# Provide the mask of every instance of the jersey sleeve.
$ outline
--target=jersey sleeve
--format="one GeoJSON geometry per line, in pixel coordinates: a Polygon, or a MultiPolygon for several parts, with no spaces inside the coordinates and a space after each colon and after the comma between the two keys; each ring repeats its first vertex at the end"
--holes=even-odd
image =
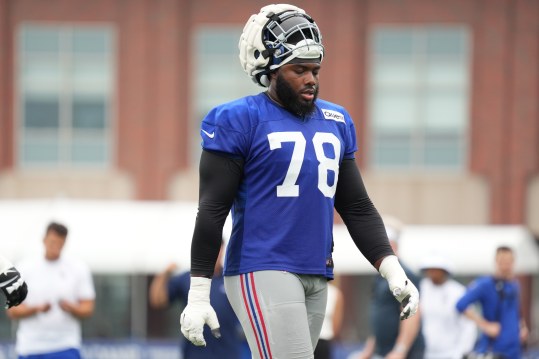
{"type": "Polygon", "coordinates": [[[203,149],[228,154],[236,157],[247,158],[249,143],[248,137],[250,129],[250,116],[247,104],[241,100],[225,104],[212,109],[202,121],[200,133],[202,140],[202,145],[203,149]]]}
{"type": "Polygon", "coordinates": [[[359,169],[356,164],[354,159],[344,159],[340,166],[334,205],[346,226],[356,246],[370,263],[374,266],[377,261],[385,256],[394,254],[389,243],[383,222],[377,210],[367,194],[359,169]]]}

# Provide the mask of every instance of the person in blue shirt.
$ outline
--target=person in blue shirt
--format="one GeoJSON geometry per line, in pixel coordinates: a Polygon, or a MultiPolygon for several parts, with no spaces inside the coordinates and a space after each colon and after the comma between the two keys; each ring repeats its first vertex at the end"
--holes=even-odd
{"type": "MultiPolygon", "coordinates": [[[[185,340],[181,343],[182,359],[242,359],[251,358],[245,337],[239,322],[226,296],[222,271],[222,257],[216,263],[213,279],[213,285],[210,292],[210,299],[219,318],[223,335],[218,339],[209,334],[210,330],[206,327],[207,344],[204,348],[197,347],[185,340]]],[[[189,271],[182,273],[174,274],[177,268],[176,263],[170,263],[163,272],[157,274],[153,279],[150,286],[149,301],[152,307],[158,309],[166,308],[178,301],[186,303],[190,284],[190,275],[189,271]]]]}
{"type": "Polygon", "coordinates": [[[240,63],[250,78],[267,90],[256,95],[248,96],[217,106],[208,113],[201,123],[202,151],[199,168],[199,206],[191,245],[191,280],[188,303],[180,317],[181,333],[197,346],[206,345],[203,329],[206,324],[219,336],[219,321],[209,296],[214,265],[218,255],[225,219],[232,212],[232,230],[226,253],[224,272],[227,296],[243,328],[254,358],[312,358],[321,331],[327,299],[327,281],[333,278],[334,261],[332,256],[334,209],[338,211],[357,247],[386,280],[390,291],[403,306],[400,316],[404,320],[416,312],[419,300],[418,290],[407,277],[389,244],[382,219],[366,192],[354,155],[357,150],[355,125],[346,109],[341,106],[318,98],[320,86],[319,73],[324,54],[321,34],[315,22],[303,9],[287,4],[273,4],[264,7],[247,21],[239,42],[240,63]]]}
{"type": "Polygon", "coordinates": [[[491,353],[498,354],[500,358],[509,359],[518,359],[522,357],[521,344],[527,339],[528,331],[525,322],[521,317],[520,298],[520,287],[514,276],[514,254],[512,248],[505,246],[501,246],[496,249],[495,262],[496,267],[494,275],[483,276],[478,278],[470,284],[465,293],[456,305],[457,310],[472,319],[482,332],[475,346],[475,353],[491,353]],[[469,306],[474,303],[481,304],[482,316],[469,306]]]}

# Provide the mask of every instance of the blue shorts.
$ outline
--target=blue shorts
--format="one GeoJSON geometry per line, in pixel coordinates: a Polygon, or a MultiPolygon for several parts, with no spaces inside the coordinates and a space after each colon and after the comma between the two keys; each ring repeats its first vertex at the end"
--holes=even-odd
{"type": "Polygon", "coordinates": [[[56,352],[52,352],[43,354],[21,355],[18,356],[18,359],[81,359],[80,351],[77,349],[71,348],[73,349],[69,349],[56,352]]]}

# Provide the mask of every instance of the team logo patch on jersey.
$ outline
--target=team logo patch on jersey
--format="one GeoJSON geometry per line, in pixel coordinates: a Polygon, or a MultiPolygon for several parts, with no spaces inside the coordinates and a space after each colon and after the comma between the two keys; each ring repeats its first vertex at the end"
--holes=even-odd
{"type": "Polygon", "coordinates": [[[343,122],[344,124],[345,120],[344,115],[341,113],[333,110],[325,109],[321,109],[325,118],[325,119],[332,120],[339,122],[343,122]]]}

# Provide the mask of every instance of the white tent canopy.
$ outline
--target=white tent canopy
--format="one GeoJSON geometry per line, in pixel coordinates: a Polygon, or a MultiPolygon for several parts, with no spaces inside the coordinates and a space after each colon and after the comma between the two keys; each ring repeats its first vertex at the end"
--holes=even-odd
{"type": "MultiPolygon", "coordinates": [[[[1,254],[16,262],[29,255],[39,255],[43,252],[42,240],[46,226],[52,220],[64,223],[70,231],[65,250],[66,254],[77,256],[89,264],[94,273],[154,273],[161,270],[171,262],[176,262],[182,270],[189,268],[190,246],[198,204],[191,202],[112,201],[85,201],[62,199],[49,200],[16,200],[0,201],[1,254]]],[[[517,270],[522,273],[537,273],[539,269],[539,251],[530,233],[522,226],[406,226],[403,231],[400,243],[400,257],[413,268],[417,269],[424,258],[434,253],[443,254],[454,263],[455,274],[473,275],[492,272],[494,251],[497,246],[503,244],[515,248],[517,259],[517,270]]],[[[343,225],[336,225],[334,230],[335,248],[334,258],[337,272],[343,274],[360,274],[375,273],[373,268],[358,251],[343,225]]],[[[230,217],[225,226],[225,238],[230,231],[230,217]]]]}
{"type": "Polygon", "coordinates": [[[95,273],[119,273],[144,272],[151,273],[162,270],[168,263],[175,262],[183,269],[189,268],[190,245],[197,209],[196,203],[129,201],[80,201],[59,199],[50,201],[0,201],[0,225],[2,229],[1,252],[15,262],[27,256],[43,253],[42,241],[47,224],[52,221],[63,223],[68,227],[69,233],[64,253],[84,259],[95,273]]]}
{"type": "MultiPolygon", "coordinates": [[[[524,226],[510,225],[498,225],[480,226],[465,225],[461,226],[404,226],[399,242],[399,258],[413,269],[418,270],[423,262],[430,256],[442,256],[452,264],[453,274],[458,275],[475,275],[492,273],[494,269],[494,256],[497,247],[503,245],[511,247],[515,252],[516,262],[515,266],[517,273],[526,274],[539,273],[539,249],[531,233],[524,226]]],[[[358,251],[355,247],[344,225],[336,225],[334,230],[335,244],[334,255],[337,271],[349,273],[375,273],[371,265],[361,256],[357,255],[358,251]]]]}

